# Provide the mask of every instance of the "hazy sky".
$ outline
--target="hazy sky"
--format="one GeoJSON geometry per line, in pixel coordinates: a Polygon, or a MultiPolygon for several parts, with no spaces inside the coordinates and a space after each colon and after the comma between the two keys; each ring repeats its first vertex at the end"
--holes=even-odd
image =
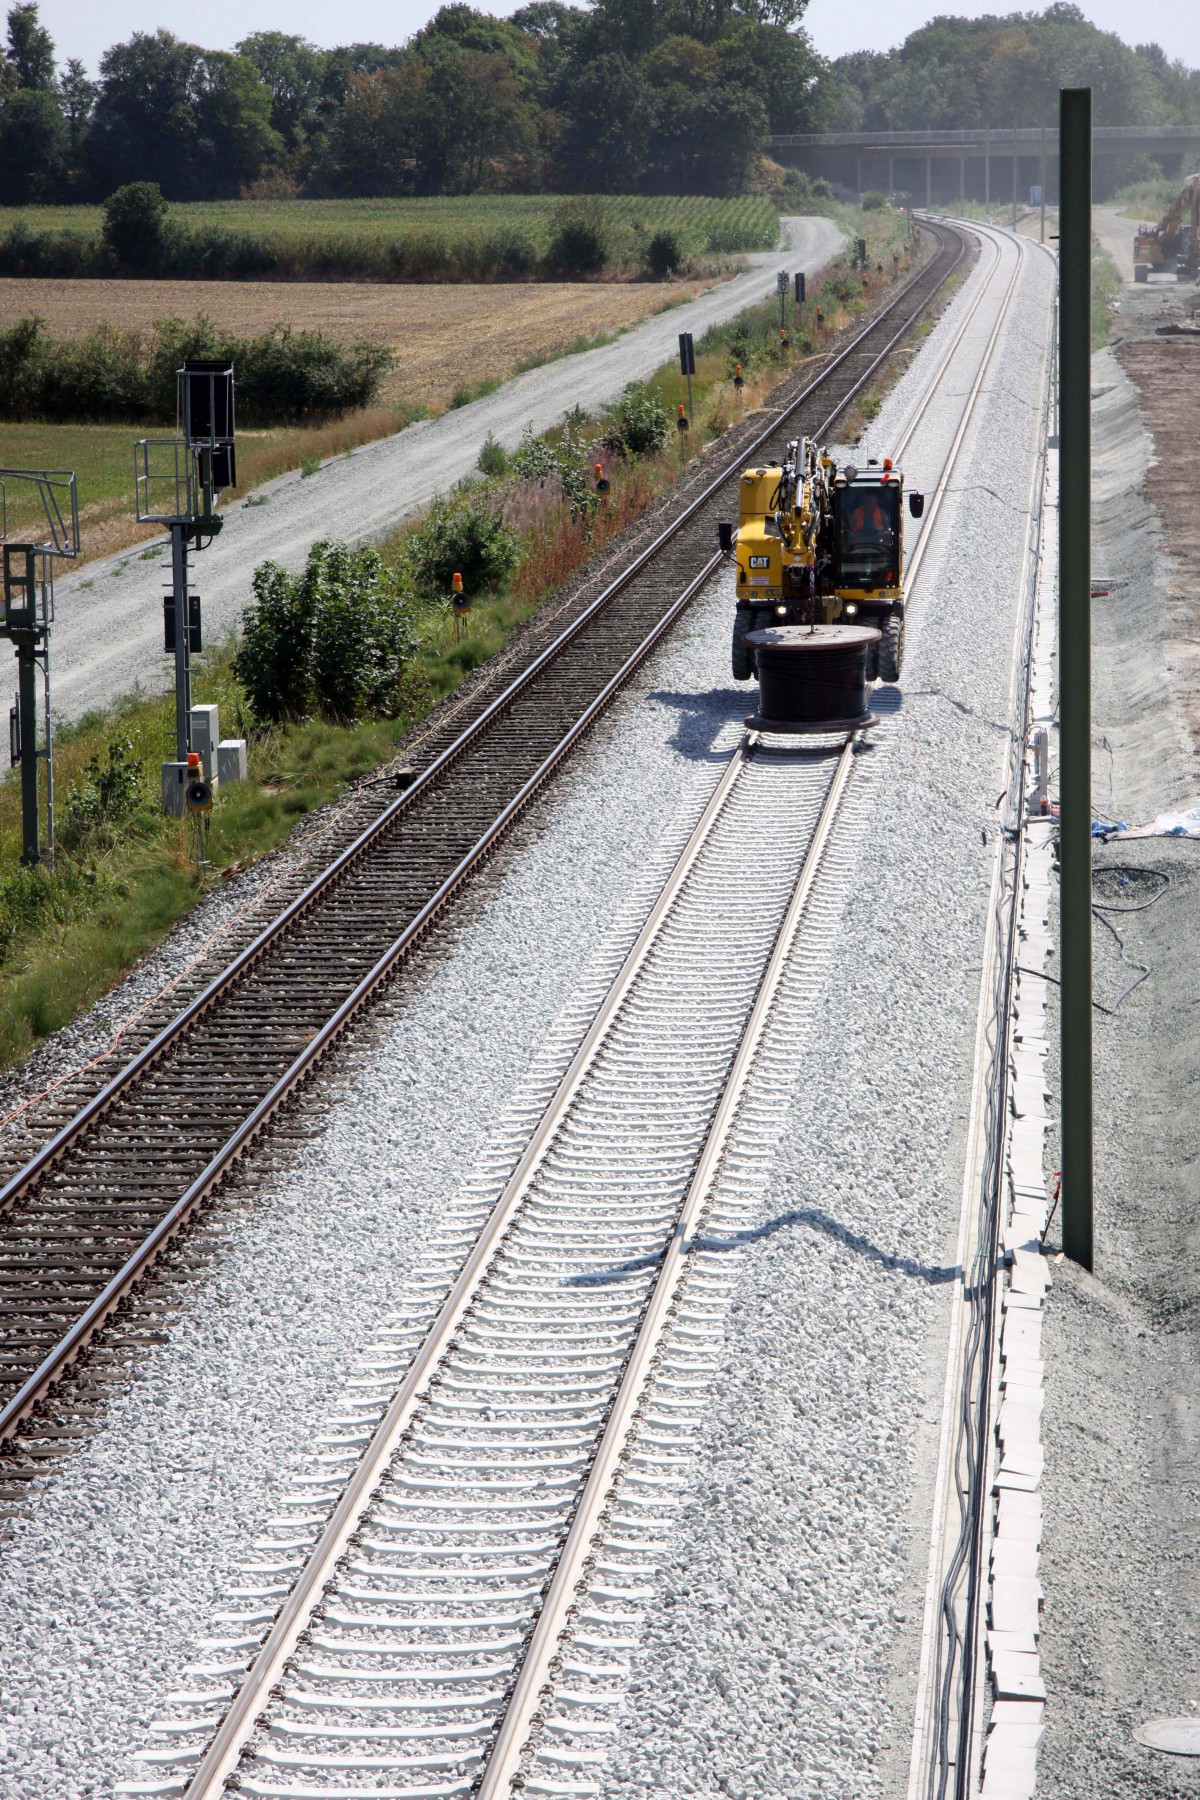
{"type": "MultiPolygon", "coordinates": [[[[228,48],[252,30],[276,29],[296,33],[324,46],[353,41],[402,42],[437,10],[438,0],[351,0],[335,8],[323,0],[209,0],[201,10],[189,0],[117,0],[107,7],[78,0],[41,0],[41,17],[55,39],[60,58],[78,54],[94,72],[103,50],[139,30],[153,31],[161,26],[210,48],[228,48]]],[[[859,48],[888,48],[902,41],[909,32],[939,13],[979,14],[1039,9],[1035,0],[994,0],[989,4],[923,0],[866,0],[851,6],[844,0],[811,0],[805,20],[819,50],[832,57],[859,48]]],[[[1168,53],[1193,65],[1200,63],[1200,25],[1196,0],[1117,0],[1082,0],[1082,11],[1101,28],[1118,31],[1128,42],[1158,41],[1168,53]]],[[[521,0],[501,0],[489,7],[485,9],[509,13],[521,0]]]]}

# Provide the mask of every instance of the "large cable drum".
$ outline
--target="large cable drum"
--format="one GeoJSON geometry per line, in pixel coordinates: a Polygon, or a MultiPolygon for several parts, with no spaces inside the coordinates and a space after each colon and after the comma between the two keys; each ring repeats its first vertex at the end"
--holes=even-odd
{"type": "Polygon", "coordinates": [[[746,642],[758,652],[759,708],[745,721],[750,728],[777,733],[847,732],[875,725],[879,718],[868,707],[867,655],[870,645],[880,642],[881,632],[876,627],[840,623],[827,625],[770,627],[747,635],[746,642]]]}

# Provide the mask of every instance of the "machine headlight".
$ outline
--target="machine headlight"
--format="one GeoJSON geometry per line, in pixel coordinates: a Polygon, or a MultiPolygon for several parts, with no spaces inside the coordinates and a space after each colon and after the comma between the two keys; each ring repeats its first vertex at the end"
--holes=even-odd
{"type": "Polygon", "coordinates": [[[844,616],[849,619],[857,616],[858,610],[857,602],[848,601],[843,605],[844,616]]]}
{"type": "Polygon", "coordinates": [[[786,616],[787,609],[785,605],[779,604],[775,609],[777,616],[782,617],[786,616]]]}

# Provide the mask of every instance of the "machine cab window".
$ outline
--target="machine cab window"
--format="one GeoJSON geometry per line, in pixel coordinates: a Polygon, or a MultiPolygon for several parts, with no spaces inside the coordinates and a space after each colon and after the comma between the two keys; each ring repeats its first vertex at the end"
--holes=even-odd
{"type": "Polygon", "coordinates": [[[837,586],[868,589],[895,585],[899,576],[901,491],[899,485],[871,482],[835,488],[833,498],[834,507],[835,581],[837,586]]]}

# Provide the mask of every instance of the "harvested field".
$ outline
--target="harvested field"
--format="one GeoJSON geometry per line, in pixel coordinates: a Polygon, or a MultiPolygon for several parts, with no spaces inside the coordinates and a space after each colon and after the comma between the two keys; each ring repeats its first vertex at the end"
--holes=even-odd
{"type": "Polygon", "coordinates": [[[507,379],[518,368],[557,356],[583,341],[612,334],[712,285],[712,279],[655,283],[423,284],[415,286],[342,282],[222,282],[129,280],[47,280],[0,278],[0,329],[34,313],[45,320],[52,337],[82,336],[104,321],[129,329],[149,329],[158,319],[206,314],[219,326],[246,336],[281,323],[299,329],[321,329],[340,342],[367,339],[394,347],[397,361],[380,394],[382,405],[445,408],[460,387],[507,379]]]}

